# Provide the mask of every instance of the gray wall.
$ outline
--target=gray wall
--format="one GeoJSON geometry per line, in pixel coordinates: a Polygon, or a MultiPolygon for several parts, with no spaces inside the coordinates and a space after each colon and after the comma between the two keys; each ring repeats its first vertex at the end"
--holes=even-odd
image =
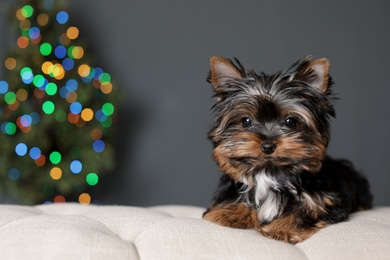
{"type": "Polygon", "coordinates": [[[70,20],[80,27],[81,37],[88,37],[91,43],[90,50],[94,52],[102,67],[110,72],[123,93],[123,104],[120,114],[120,133],[117,144],[119,164],[116,173],[101,181],[101,191],[94,197],[106,204],[118,204],[146,206],[160,204],[185,204],[207,206],[210,200],[220,174],[211,158],[211,146],[206,138],[210,119],[210,109],[213,103],[211,87],[205,81],[208,70],[208,57],[214,55],[239,58],[242,62],[258,71],[274,72],[309,54],[319,57],[328,57],[331,62],[331,73],[336,83],[334,89],[340,99],[336,103],[337,119],[333,121],[333,132],[329,152],[332,156],[350,159],[370,180],[377,205],[390,205],[388,158],[390,154],[390,120],[388,107],[390,88],[388,81],[390,54],[390,1],[288,1],[185,1],[71,0],[70,5],[70,20]]]}

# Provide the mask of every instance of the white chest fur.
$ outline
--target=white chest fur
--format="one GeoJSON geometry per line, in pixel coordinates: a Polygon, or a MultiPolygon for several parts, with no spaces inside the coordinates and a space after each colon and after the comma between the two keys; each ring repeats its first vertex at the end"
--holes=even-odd
{"type": "Polygon", "coordinates": [[[249,187],[242,192],[242,196],[247,202],[254,201],[258,213],[258,217],[260,222],[269,222],[280,215],[281,211],[281,205],[280,196],[277,194],[281,186],[272,176],[265,173],[266,172],[262,172],[254,175],[254,183],[252,187],[249,187]],[[254,196],[254,198],[250,198],[250,196],[254,196]]]}

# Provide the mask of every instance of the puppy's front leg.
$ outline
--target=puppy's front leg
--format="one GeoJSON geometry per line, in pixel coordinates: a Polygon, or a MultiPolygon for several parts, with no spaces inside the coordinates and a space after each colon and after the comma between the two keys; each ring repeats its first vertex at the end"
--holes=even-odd
{"type": "Polygon", "coordinates": [[[236,228],[246,229],[253,228],[258,226],[258,220],[257,215],[255,210],[249,207],[242,203],[230,203],[223,205],[218,205],[214,206],[207,211],[203,216],[204,219],[218,224],[224,226],[236,228]]]}
{"type": "Polygon", "coordinates": [[[271,223],[263,225],[257,228],[260,233],[267,237],[275,239],[280,240],[293,244],[300,242],[308,238],[317,231],[327,225],[324,221],[318,221],[312,225],[308,225],[304,223],[305,221],[299,215],[289,214],[291,215],[282,216],[278,218],[273,220],[271,223]]]}

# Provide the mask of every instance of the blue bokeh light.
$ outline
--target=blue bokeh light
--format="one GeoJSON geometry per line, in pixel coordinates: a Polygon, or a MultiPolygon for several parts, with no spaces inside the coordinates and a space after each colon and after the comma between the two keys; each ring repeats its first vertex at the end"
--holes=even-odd
{"type": "Polygon", "coordinates": [[[77,90],[78,86],[78,82],[76,80],[72,79],[71,79],[67,81],[66,86],[68,90],[68,91],[73,92],[77,90]]]}
{"type": "Polygon", "coordinates": [[[104,151],[105,149],[105,142],[101,140],[97,140],[93,142],[93,148],[95,152],[100,153],[104,151]]]}
{"type": "Polygon", "coordinates": [[[34,147],[30,149],[29,156],[32,158],[30,159],[36,160],[40,158],[41,154],[41,150],[37,147],[34,147]]]}
{"type": "Polygon", "coordinates": [[[61,11],[57,13],[56,18],[57,22],[60,24],[65,24],[68,20],[69,16],[67,12],[63,11],[61,11]]]}
{"type": "Polygon", "coordinates": [[[29,115],[24,115],[20,117],[20,124],[24,127],[29,127],[32,123],[32,117],[29,115]]]}
{"type": "Polygon", "coordinates": [[[8,171],[8,175],[9,179],[16,181],[17,180],[20,178],[20,173],[18,169],[16,168],[10,168],[8,171]]]}
{"type": "Polygon", "coordinates": [[[16,145],[15,150],[15,151],[18,156],[22,156],[26,155],[28,147],[27,146],[25,143],[20,143],[16,145]]]}
{"type": "Polygon", "coordinates": [[[81,103],[77,102],[73,102],[70,106],[70,112],[74,114],[80,114],[81,110],[82,110],[82,106],[81,103]]]}
{"type": "Polygon", "coordinates": [[[64,46],[60,45],[56,47],[54,51],[55,56],[60,59],[64,58],[66,56],[67,52],[66,48],[64,46]]]}
{"type": "Polygon", "coordinates": [[[71,162],[70,167],[71,172],[75,174],[79,174],[81,172],[82,168],[82,164],[79,160],[75,160],[71,162]]]}
{"type": "Polygon", "coordinates": [[[8,83],[5,81],[0,81],[0,94],[4,94],[7,93],[8,89],[8,83]]]}
{"type": "Polygon", "coordinates": [[[70,58],[66,58],[62,61],[62,65],[65,70],[69,70],[68,71],[73,69],[74,67],[74,60],[70,58]]]}
{"type": "Polygon", "coordinates": [[[34,40],[38,39],[40,35],[40,29],[36,27],[31,27],[29,31],[28,32],[29,37],[34,40]]]}
{"type": "Polygon", "coordinates": [[[40,115],[36,112],[32,112],[30,115],[30,116],[32,120],[32,121],[31,123],[35,125],[39,123],[40,119],[40,115]]]}

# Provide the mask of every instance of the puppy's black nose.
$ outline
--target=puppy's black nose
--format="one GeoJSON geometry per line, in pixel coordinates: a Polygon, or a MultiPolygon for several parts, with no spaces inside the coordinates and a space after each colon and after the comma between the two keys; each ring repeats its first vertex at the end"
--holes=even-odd
{"type": "Polygon", "coordinates": [[[270,142],[265,142],[261,144],[261,148],[264,153],[269,154],[270,154],[274,152],[276,148],[276,145],[274,143],[270,142]]]}

